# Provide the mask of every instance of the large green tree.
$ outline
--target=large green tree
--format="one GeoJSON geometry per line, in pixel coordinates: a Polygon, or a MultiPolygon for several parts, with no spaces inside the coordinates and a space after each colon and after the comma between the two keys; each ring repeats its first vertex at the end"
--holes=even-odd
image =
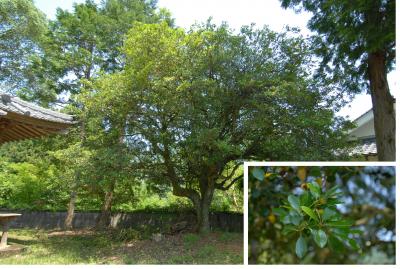
{"type": "Polygon", "coordinates": [[[105,114],[125,115],[127,143],[133,145],[143,144],[142,149],[136,160],[147,178],[167,182],[172,186],[174,194],[191,200],[196,210],[199,231],[209,231],[209,208],[216,189],[227,190],[240,178],[235,173],[243,159],[285,160],[334,159],[333,149],[340,146],[343,135],[337,130],[343,123],[335,120],[327,99],[319,91],[321,85],[314,81],[306,68],[313,60],[307,43],[301,37],[291,37],[287,33],[277,34],[267,29],[257,30],[244,26],[238,34],[233,34],[226,25],[216,27],[210,23],[195,27],[186,34],[184,30],[170,28],[166,23],[149,25],[136,23],[129,33],[123,50],[126,58],[126,67],[122,72],[104,77],[95,83],[86,94],[86,105],[89,111],[99,106],[105,114]]]}
{"type": "Polygon", "coordinates": [[[72,11],[59,9],[57,11],[55,20],[50,21],[46,35],[42,37],[40,52],[31,58],[28,64],[29,70],[25,76],[30,88],[20,89],[20,94],[26,99],[38,101],[45,106],[55,102],[68,103],[74,103],[74,95],[79,93],[82,86],[82,80],[90,80],[104,73],[110,73],[122,68],[124,60],[119,49],[123,43],[126,33],[134,21],[140,21],[148,23],[153,23],[163,20],[173,23],[166,10],[157,10],[156,1],[132,0],[118,1],[108,0],[98,4],[91,0],[85,2],[79,4],[75,3],[72,11]]]}
{"type": "Polygon", "coordinates": [[[394,99],[390,92],[387,79],[387,73],[394,69],[395,57],[395,0],[358,0],[354,1],[334,0],[281,0],[282,7],[308,11],[313,15],[308,24],[309,28],[318,33],[315,42],[317,54],[323,57],[320,67],[320,75],[329,77],[335,82],[339,82],[340,87],[345,91],[356,93],[366,89],[371,95],[373,107],[375,131],[377,142],[378,157],[380,161],[395,161],[395,120],[394,99]]]}
{"type": "Polygon", "coordinates": [[[13,91],[18,88],[26,86],[25,73],[30,57],[38,50],[41,39],[46,31],[47,23],[44,14],[36,8],[31,0],[2,0],[0,3],[0,86],[8,91],[13,91]]]}
{"type": "MultiPolygon", "coordinates": [[[[32,33],[41,32],[34,36],[40,45],[29,51],[23,62],[12,62],[17,70],[24,68],[24,73],[20,75],[13,74],[12,78],[21,83],[12,90],[25,99],[37,102],[44,106],[51,106],[55,103],[68,104],[67,110],[80,122],[67,136],[59,139],[64,141],[64,148],[54,148],[54,155],[60,164],[65,164],[59,166],[59,170],[63,172],[64,178],[68,183],[70,196],[66,226],[71,228],[75,203],[79,201],[80,189],[91,180],[97,183],[91,185],[97,194],[103,196],[103,216],[107,216],[111,208],[115,183],[118,178],[114,172],[121,166],[120,161],[124,153],[123,147],[118,146],[121,137],[108,134],[101,136],[104,130],[112,129],[119,133],[120,125],[102,125],[104,119],[92,118],[83,118],[85,107],[76,97],[80,92],[85,83],[105,73],[112,73],[124,67],[124,58],[119,48],[123,43],[126,33],[134,21],[142,21],[148,23],[154,23],[160,21],[165,21],[169,24],[173,23],[167,10],[157,9],[156,1],[134,0],[117,1],[113,0],[102,1],[101,5],[89,0],[80,4],[74,4],[72,11],[58,9],[55,19],[46,23],[43,16],[44,25],[41,29],[36,21],[30,18],[34,15],[22,9],[23,5],[11,4],[20,2],[28,3],[32,9],[36,10],[31,1],[5,1],[8,5],[1,6],[4,11],[4,21],[13,20],[11,26],[20,27],[12,32],[19,38],[25,34],[30,29],[32,33]],[[91,158],[84,155],[85,151],[95,156],[91,158]],[[108,173],[104,173],[105,166],[110,167],[108,173]],[[90,176],[86,173],[89,168],[91,172],[90,176]],[[95,143],[92,139],[99,139],[95,143]]],[[[5,36],[4,42],[8,44],[15,43],[11,37],[5,36]]],[[[31,150],[35,152],[36,143],[31,150]]],[[[4,22],[4,29],[8,29],[4,22]]],[[[10,50],[9,55],[14,56],[10,50]]]]}

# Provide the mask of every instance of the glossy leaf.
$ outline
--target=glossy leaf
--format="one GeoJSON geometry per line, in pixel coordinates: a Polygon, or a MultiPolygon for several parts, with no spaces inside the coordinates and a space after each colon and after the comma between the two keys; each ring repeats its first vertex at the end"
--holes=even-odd
{"type": "Polygon", "coordinates": [[[321,248],[323,248],[327,243],[328,238],[327,237],[326,233],[322,230],[312,230],[313,239],[317,245],[321,248]]]}
{"type": "Polygon", "coordinates": [[[300,207],[300,200],[297,196],[291,195],[289,195],[288,200],[289,203],[292,208],[296,210],[296,211],[300,213],[301,212],[300,207]]]}
{"type": "Polygon", "coordinates": [[[301,206],[301,209],[309,216],[314,220],[318,222],[318,218],[316,214],[313,211],[313,210],[308,207],[304,206],[301,206]]]}
{"type": "Polygon", "coordinates": [[[334,235],[330,235],[328,238],[328,244],[333,251],[338,252],[343,252],[345,250],[345,246],[342,241],[335,236],[334,235]]]}
{"type": "Polygon", "coordinates": [[[313,183],[308,183],[307,185],[310,190],[311,193],[314,198],[319,198],[321,194],[321,189],[319,185],[315,182],[311,182],[313,183]]]}
{"type": "Polygon", "coordinates": [[[303,258],[307,251],[307,243],[304,237],[300,236],[297,241],[295,250],[297,257],[301,258],[299,259],[303,258]]]}
{"type": "Polygon", "coordinates": [[[336,211],[329,208],[326,208],[323,213],[322,216],[322,220],[325,220],[323,221],[329,220],[337,216],[337,212],[336,211]]]}
{"type": "Polygon", "coordinates": [[[282,222],[285,224],[290,224],[291,222],[290,215],[287,215],[283,217],[282,222]]]}
{"type": "Polygon", "coordinates": [[[259,168],[260,167],[256,167],[252,169],[252,175],[257,179],[260,181],[263,181],[264,179],[264,173],[263,169],[259,168]]]}
{"type": "Polygon", "coordinates": [[[303,216],[296,212],[297,211],[292,210],[289,212],[289,216],[290,222],[294,225],[298,226],[303,219],[303,216]]]}

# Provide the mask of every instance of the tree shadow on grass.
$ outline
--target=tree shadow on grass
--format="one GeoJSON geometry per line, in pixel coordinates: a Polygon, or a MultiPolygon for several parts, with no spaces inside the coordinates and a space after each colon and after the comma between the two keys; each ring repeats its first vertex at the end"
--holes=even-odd
{"type": "Polygon", "coordinates": [[[25,239],[25,240],[13,238],[8,238],[8,244],[12,244],[13,243],[23,245],[25,246],[34,245],[38,243],[38,239],[25,239]]]}

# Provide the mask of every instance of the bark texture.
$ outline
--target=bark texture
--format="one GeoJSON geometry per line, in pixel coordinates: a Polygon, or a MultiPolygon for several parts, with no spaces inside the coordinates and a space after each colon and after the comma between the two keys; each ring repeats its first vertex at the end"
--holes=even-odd
{"type": "Polygon", "coordinates": [[[65,217],[64,225],[65,229],[70,230],[74,229],[73,228],[73,222],[75,207],[76,200],[77,198],[77,194],[75,190],[72,190],[70,194],[70,198],[68,206],[66,218],[65,217]]]}
{"type": "Polygon", "coordinates": [[[382,51],[368,54],[368,72],[374,117],[374,124],[378,156],[378,161],[395,161],[396,150],[395,145],[395,132],[396,128],[394,102],[395,101],[389,90],[385,65],[385,53],[382,51]]]}
{"type": "Polygon", "coordinates": [[[101,212],[97,220],[96,227],[96,229],[104,229],[108,227],[110,223],[111,211],[112,204],[114,191],[116,182],[116,180],[112,180],[109,190],[105,193],[104,200],[101,212]]]}

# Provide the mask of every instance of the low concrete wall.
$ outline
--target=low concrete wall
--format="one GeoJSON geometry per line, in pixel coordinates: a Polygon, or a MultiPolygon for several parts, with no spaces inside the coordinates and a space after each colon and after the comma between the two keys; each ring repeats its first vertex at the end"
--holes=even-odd
{"type": "MultiPolygon", "coordinates": [[[[168,227],[176,223],[183,221],[187,221],[189,225],[194,226],[196,222],[196,217],[194,213],[188,212],[132,212],[128,213],[113,213],[111,217],[111,227],[116,228],[123,228],[147,226],[162,227],[168,227]]],[[[10,228],[26,228],[49,229],[62,229],[64,221],[66,216],[66,212],[49,212],[27,211],[20,211],[10,210],[14,213],[20,213],[23,215],[10,223],[10,228]]],[[[217,229],[232,232],[243,232],[243,214],[219,212],[212,212],[210,215],[210,223],[213,230],[217,229]]],[[[77,229],[93,227],[99,214],[98,212],[76,212],[73,221],[73,227],[77,229]]],[[[2,213],[11,211],[0,210],[1,214],[2,213]]]]}

